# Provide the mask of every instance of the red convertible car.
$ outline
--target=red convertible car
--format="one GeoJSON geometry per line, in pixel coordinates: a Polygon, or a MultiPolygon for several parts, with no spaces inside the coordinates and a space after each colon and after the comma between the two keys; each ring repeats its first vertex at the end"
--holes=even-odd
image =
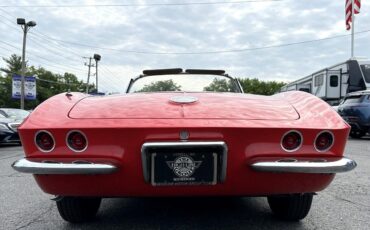
{"type": "Polygon", "coordinates": [[[273,213],[286,220],[301,220],[309,212],[314,194],[326,188],[332,181],[337,173],[349,171],[356,167],[356,162],[342,156],[350,128],[328,104],[311,94],[296,91],[267,96],[244,94],[239,81],[229,76],[222,70],[199,70],[166,69],[162,70],[148,70],[130,81],[126,95],[95,96],[79,93],[63,93],[49,99],[37,107],[18,129],[26,157],[13,163],[12,167],[19,172],[34,174],[36,182],[44,192],[55,195],[56,203],[61,217],[70,222],[88,221],[96,215],[103,197],[235,196],[266,196],[273,213]]]}

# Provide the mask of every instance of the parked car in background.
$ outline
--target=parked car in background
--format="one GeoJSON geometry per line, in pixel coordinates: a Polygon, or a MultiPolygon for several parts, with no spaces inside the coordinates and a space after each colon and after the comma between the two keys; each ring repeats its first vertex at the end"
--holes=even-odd
{"type": "Polygon", "coordinates": [[[162,70],[145,70],[141,76],[131,79],[125,95],[93,96],[76,92],[59,94],[40,104],[19,128],[26,156],[12,165],[15,170],[25,173],[32,173],[42,191],[58,196],[54,199],[61,217],[70,222],[87,221],[95,217],[103,197],[234,196],[266,196],[272,212],[283,219],[300,220],[308,214],[314,194],[326,188],[338,173],[352,170],[357,164],[343,155],[350,127],[327,103],[306,92],[294,91],[268,96],[244,94],[238,80],[227,75],[223,70],[166,69],[162,70]]]}
{"type": "Polygon", "coordinates": [[[5,108],[0,108],[0,144],[13,143],[21,143],[18,133],[18,127],[23,121],[30,113],[30,112],[23,110],[19,109],[5,108]]]}
{"type": "Polygon", "coordinates": [[[347,94],[343,101],[341,103],[338,108],[338,112],[347,123],[351,125],[351,129],[350,136],[354,138],[360,138],[370,131],[370,90],[366,90],[364,91],[360,91],[347,94]]]}
{"type": "Polygon", "coordinates": [[[22,122],[30,113],[30,112],[25,110],[12,108],[0,108],[0,114],[2,114],[6,117],[12,119],[16,121],[20,121],[22,122]]]}

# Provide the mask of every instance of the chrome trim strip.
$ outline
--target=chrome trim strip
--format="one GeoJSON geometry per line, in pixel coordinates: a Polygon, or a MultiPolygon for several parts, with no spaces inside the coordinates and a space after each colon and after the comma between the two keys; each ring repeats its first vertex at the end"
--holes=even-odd
{"type": "Polygon", "coordinates": [[[327,174],[345,172],[352,170],[357,166],[356,162],[353,160],[344,157],[339,160],[322,162],[308,161],[284,162],[280,161],[266,162],[257,162],[252,164],[251,166],[254,170],[259,171],[265,172],[300,173],[322,173],[327,174]]]}
{"type": "Polygon", "coordinates": [[[34,136],[34,143],[36,147],[37,147],[39,151],[46,153],[48,153],[54,150],[56,145],[56,142],[54,137],[51,132],[50,132],[46,130],[40,130],[36,132],[34,136]],[[36,136],[41,133],[44,132],[50,135],[53,140],[54,143],[53,147],[49,150],[44,150],[38,146],[40,145],[37,144],[36,136]]]}
{"type": "Polygon", "coordinates": [[[220,146],[222,147],[226,145],[225,142],[221,141],[202,142],[192,142],[188,141],[190,142],[147,142],[143,144],[142,148],[157,147],[195,147],[220,146]]]}
{"type": "Polygon", "coordinates": [[[222,163],[220,175],[220,182],[224,182],[226,178],[227,158],[228,149],[226,143],[222,141],[213,141],[205,142],[207,141],[198,142],[192,141],[188,142],[182,141],[180,142],[147,142],[143,144],[141,149],[142,163],[143,170],[144,180],[149,183],[150,181],[150,169],[148,172],[147,150],[148,148],[163,147],[185,147],[189,148],[194,147],[222,147],[223,150],[222,155],[222,163]]]}
{"type": "Polygon", "coordinates": [[[115,166],[107,164],[100,164],[88,163],[84,164],[80,163],[58,163],[36,162],[30,161],[27,159],[21,159],[16,161],[12,164],[12,168],[17,171],[23,173],[27,173],[43,175],[58,174],[63,174],[67,175],[76,174],[109,174],[114,172],[119,169],[115,166]]]}

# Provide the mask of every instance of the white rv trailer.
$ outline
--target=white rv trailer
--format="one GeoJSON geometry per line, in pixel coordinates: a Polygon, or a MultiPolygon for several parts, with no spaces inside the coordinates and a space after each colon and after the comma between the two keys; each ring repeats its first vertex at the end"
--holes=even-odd
{"type": "Polygon", "coordinates": [[[315,95],[333,105],[337,105],[341,99],[348,93],[356,91],[370,89],[370,60],[366,59],[351,59],[346,61],[318,71],[305,77],[287,84],[280,89],[281,92],[296,90],[304,91],[315,95]]]}

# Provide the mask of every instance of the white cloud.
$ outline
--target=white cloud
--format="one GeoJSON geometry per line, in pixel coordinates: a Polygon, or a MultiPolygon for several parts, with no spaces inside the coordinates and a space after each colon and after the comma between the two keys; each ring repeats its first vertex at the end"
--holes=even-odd
{"type": "MultiPolygon", "coordinates": [[[[240,4],[228,4],[181,6],[126,7],[30,8],[2,8],[6,13],[0,10],[0,14],[5,23],[0,23],[0,31],[1,40],[20,48],[22,39],[20,29],[15,23],[16,17],[24,17],[29,20],[35,20],[39,24],[31,30],[59,39],[89,45],[121,50],[131,50],[153,52],[197,52],[261,47],[328,37],[348,33],[345,29],[344,16],[344,1],[316,0],[305,1],[285,0],[287,1],[240,4]]],[[[55,72],[73,72],[81,79],[86,80],[87,69],[81,56],[90,56],[97,52],[102,55],[101,70],[99,74],[100,86],[103,91],[123,91],[129,79],[133,76],[140,74],[143,69],[176,67],[191,68],[223,68],[232,75],[240,77],[257,77],[263,80],[274,80],[291,81],[317,70],[349,58],[349,37],[285,47],[234,53],[199,55],[151,55],[122,52],[79,46],[47,40],[38,34],[30,34],[28,42],[28,51],[31,64],[44,66],[55,72]]],[[[72,1],[23,0],[10,3],[19,5],[86,4],[106,4],[123,3],[119,1],[107,1],[103,2],[96,0],[72,1]]],[[[356,19],[356,31],[370,29],[367,23],[370,19],[370,3],[363,1],[361,12],[356,19]]],[[[370,50],[368,43],[369,33],[356,35],[356,56],[369,56],[370,50]]],[[[14,52],[20,54],[19,50],[0,43],[0,56],[7,56],[14,52]]],[[[141,0],[136,3],[153,2],[141,0]]],[[[0,67],[5,64],[0,60],[0,67]]]]}

